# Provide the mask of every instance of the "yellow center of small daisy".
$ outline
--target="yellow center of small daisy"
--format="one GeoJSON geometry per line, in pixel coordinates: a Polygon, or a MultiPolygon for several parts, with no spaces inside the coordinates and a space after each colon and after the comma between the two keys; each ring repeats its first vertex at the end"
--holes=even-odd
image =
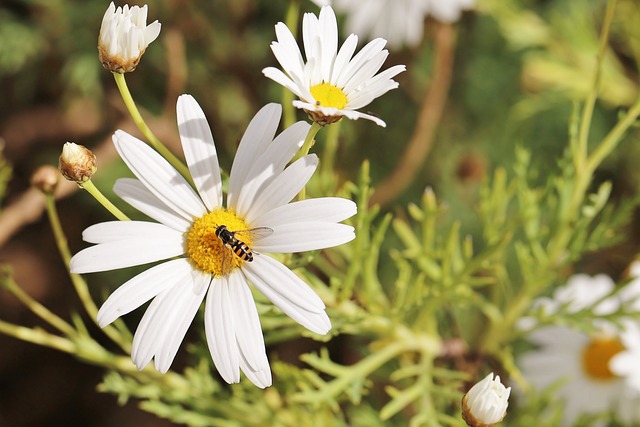
{"type": "Polygon", "coordinates": [[[610,380],[617,377],[609,368],[609,362],[611,358],[624,349],[623,345],[617,338],[605,337],[599,337],[591,340],[584,348],[582,354],[582,366],[585,373],[593,379],[600,380],[610,380]]]}
{"type": "Polygon", "coordinates": [[[328,83],[321,83],[310,88],[310,92],[316,101],[320,106],[342,109],[347,105],[347,98],[342,90],[328,83]]]}
{"type": "MultiPolygon", "coordinates": [[[[185,251],[191,263],[198,269],[204,272],[219,276],[229,273],[233,268],[240,267],[244,261],[233,253],[216,235],[216,230],[223,225],[230,231],[245,230],[249,228],[244,220],[232,212],[224,209],[217,209],[195,220],[186,235],[185,251]]],[[[250,246],[253,242],[246,240],[242,241],[250,246]]]]}

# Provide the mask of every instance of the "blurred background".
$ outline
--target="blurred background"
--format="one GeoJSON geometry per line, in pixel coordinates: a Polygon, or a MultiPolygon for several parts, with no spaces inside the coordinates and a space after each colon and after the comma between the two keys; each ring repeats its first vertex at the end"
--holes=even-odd
{"type": "MultiPolygon", "coordinates": [[[[567,145],[568,124],[575,101],[582,100],[591,83],[604,0],[477,0],[475,7],[450,26],[425,16],[423,39],[416,45],[393,48],[383,68],[406,63],[408,71],[397,76],[400,87],[364,108],[388,122],[385,129],[363,120],[341,123],[340,143],[335,161],[340,180],[354,180],[364,159],[370,159],[373,186],[384,183],[402,164],[402,157],[414,136],[423,110],[439,113],[422,143],[426,158],[403,185],[375,195],[385,210],[401,214],[407,203],[418,200],[426,187],[432,187],[470,234],[478,231],[472,211],[481,184],[497,165],[509,168],[518,144],[533,150],[534,172],[544,181],[544,171],[553,168],[567,145]]],[[[114,179],[129,173],[111,149],[110,135],[119,127],[139,136],[131,123],[110,73],[103,69],[97,58],[97,36],[108,1],[54,0],[0,0],[0,145],[5,166],[0,174],[0,213],[27,193],[32,172],[42,164],[55,164],[66,140],[85,145],[98,153],[98,171],[93,182],[109,196],[114,179]]],[[[159,39],[150,45],[137,70],[127,76],[129,87],[150,126],[163,142],[180,154],[175,119],[175,100],[181,93],[192,93],[206,112],[223,165],[229,167],[240,137],[251,117],[263,104],[282,100],[282,88],[262,75],[263,67],[278,65],[269,49],[276,22],[284,20],[290,2],[284,0],[150,0],[148,23],[157,19],[163,24],[159,39]]],[[[69,356],[0,335],[0,426],[162,426],[171,424],[136,409],[136,401],[119,406],[115,397],[96,391],[103,372],[69,356]]],[[[29,294],[67,320],[80,306],[56,249],[46,217],[29,210],[34,219],[0,232],[0,263],[11,265],[16,280],[29,294]]],[[[640,3],[636,0],[619,0],[603,72],[602,97],[593,120],[592,139],[601,137],[636,96],[639,82],[640,36],[640,3]]],[[[634,131],[598,172],[597,181],[611,180],[617,199],[636,195],[640,181],[638,131],[634,131]]],[[[90,196],[77,191],[59,201],[60,215],[73,253],[82,248],[81,231],[89,225],[110,217],[90,196]]],[[[594,254],[581,262],[581,270],[618,276],[637,251],[640,234],[636,220],[623,243],[604,254],[594,254]]],[[[30,327],[40,322],[5,291],[0,291],[0,319],[30,327]]],[[[121,283],[95,274],[89,279],[97,301],[121,283]]],[[[312,1],[299,0],[301,11],[318,12],[312,1]]],[[[338,13],[340,25],[347,17],[338,13]]],[[[341,43],[348,34],[341,30],[341,43]]]]}

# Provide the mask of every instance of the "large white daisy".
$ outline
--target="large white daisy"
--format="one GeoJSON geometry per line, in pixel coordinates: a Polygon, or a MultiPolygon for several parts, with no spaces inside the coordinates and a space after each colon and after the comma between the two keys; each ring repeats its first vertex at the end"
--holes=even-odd
{"type": "MultiPolygon", "coordinates": [[[[564,326],[545,326],[534,330],[528,334],[528,339],[538,347],[522,356],[516,361],[527,380],[537,389],[541,390],[563,381],[557,391],[558,397],[564,401],[564,425],[571,426],[581,414],[602,414],[611,412],[621,419],[635,421],[640,420],[632,411],[638,402],[639,394],[629,387],[630,378],[625,377],[623,368],[618,372],[612,369],[611,363],[616,357],[627,352],[625,335],[638,332],[620,327],[600,317],[595,317],[593,321],[597,331],[589,334],[564,326]]],[[[600,275],[593,277],[585,275],[576,275],[571,278],[566,286],[559,288],[551,299],[539,300],[536,305],[541,306],[548,316],[552,316],[562,310],[572,314],[587,309],[597,316],[605,316],[617,312],[632,292],[622,292],[609,296],[614,290],[614,283],[608,276],[600,275]]],[[[528,328],[535,327],[535,323],[530,319],[520,324],[528,328]]]]}
{"type": "Polygon", "coordinates": [[[475,0],[334,0],[333,5],[338,12],[343,12],[348,16],[345,25],[348,31],[371,38],[378,37],[383,37],[387,39],[390,45],[397,48],[403,45],[416,46],[420,43],[423,37],[424,21],[428,15],[441,22],[451,23],[456,21],[461,17],[462,11],[473,7],[475,0]]]}
{"type": "Polygon", "coordinates": [[[263,72],[267,77],[286,87],[299,97],[293,104],[297,108],[304,109],[315,122],[324,125],[335,122],[344,116],[350,119],[366,118],[381,126],[386,126],[385,122],[374,116],[357,111],[388,91],[399,86],[392,78],[406,69],[404,65],[396,65],[376,75],[387,58],[386,40],[379,38],[370,42],[357,54],[353,57],[359,37],[351,33],[338,52],[338,28],[335,14],[331,6],[323,6],[318,17],[311,13],[306,13],[303,18],[302,30],[306,63],[303,58],[294,36],[285,24],[281,22],[275,26],[277,40],[271,44],[272,51],[285,72],[273,67],[264,68],[263,72]]]}
{"type": "Polygon", "coordinates": [[[230,174],[226,207],[223,203],[222,181],[212,135],[202,110],[191,96],[182,94],[177,103],[179,131],[186,159],[196,190],[163,158],[143,142],[122,131],[117,131],[113,138],[117,151],[138,179],[123,178],[116,182],[114,190],[123,200],[158,222],[120,221],[100,223],[85,229],[83,239],[95,245],[81,251],[71,259],[71,271],[75,273],[97,272],[162,261],[123,284],[108,298],[97,314],[102,327],[152,299],[135,333],[131,358],[139,370],[153,360],[160,373],[168,370],[191,322],[206,295],[204,318],[207,341],[214,363],[224,380],[230,383],[239,382],[241,370],[258,387],[268,387],[272,381],[259,319],[249,286],[251,284],[291,318],[315,333],[325,334],[332,328],[323,302],[316,293],[288,268],[264,253],[296,252],[320,249],[346,243],[354,238],[354,229],[339,222],[355,214],[356,206],[352,201],[340,198],[318,198],[289,203],[306,184],[314,172],[318,161],[316,155],[307,155],[286,166],[302,144],[310,125],[299,121],[274,138],[281,112],[280,105],[269,104],[259,111],[249,125],[240,143],[230,174]],[[237,245],[225,245],[216,234],[222,224],[232,231],[259,228],[270,232],[236,234],[237,245]],[[238,247],[255,251],[252,260],[242,254],[238,247]]]}

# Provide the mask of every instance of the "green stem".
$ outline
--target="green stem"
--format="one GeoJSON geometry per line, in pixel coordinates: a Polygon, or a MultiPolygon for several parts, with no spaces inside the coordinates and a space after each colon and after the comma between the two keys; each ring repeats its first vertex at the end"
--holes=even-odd
{"type": "Polygon", "coordinates": [[[1,282],[4,287],[35,314],[46,322],[66,335],[73,335],[77,332],[71,325],[45,307],[34,299],[19,286],[8,273],[6,270],[2,272],[1,278],[1,282]]]}
{"type": "Polygon", "coordinates": [[[10,336],[20,340],[52,348],[63,352],[70,353],[74,352],[75,347],[70,340],[48,333],[41,329],[33,329],[13,324],[0,320],[0,333],[10,336]]]}
{"type": "Polygon", "coordinates": [[[156,136],[152,132],[142,117],[137,107],[127,86],[124,73],[112,73],[124,102],[137,127],[149,142],[150,145],[160,154],[177,170],[187,179],[191,181],[191,176],[188,169],[183,162],[178,159],[170,150],[166,148],[156,136]]]}
{"type": "Polygon", "coordinates": [[[311,147],[313,146],[315,142],[314,138],[318,132],[322,127],[319,123],[313,122],[304,141],[303,145],[299,151],[294,158],[293,161],[297,160],[305,156],[309,153],[311,147]]]}
{"type": "Polygon", "coordinates": [[[101,204],[120,221],[126,221],[130,220],[127,216],[116,207],[109,199],[105,197],[93,183],[91,180],[86,181],[86,182],[79,184],[81,188],[85,189],[88,192],[101,204]]]}
{"type": "MultiPolygon", "coordinates": [[[[59,252],[68,271],[70,267],[71,254],[66,237],[62,228],[57,210],[55,204],[55,200],[52,194],[45,194],[46,209],[59,252]]],[[[86,311],[95,324],[97,324],[97,318],[98,310],[91,296],[86,283],[81,275],[69,272],[70,278],[78,296],[86,311]]],[[[130,353],[130,344],[124,341],[123,336],[112,326],[107,326],[103,328],[103,332],[122,348],[125,352],[130,353]]]]}
{"type": "Polygon", "coordinates": [[[582,172],[586,165],[588,149],[588,138],[594,110],[599,93],[602,71],[602,65],[607,49],[609,32],[615,9],[616,4],[616,0],[609,0],[607,4],[603,26],[599,42],[599,48],[596,60],[596,67],[592,84],[592,88],[585,103],[578,136],[578,158],[573,160],[578,173],[582,172]]]}
{"type": "MultiPolygon", "coordinates": [[[[310,128],[307,135],[301,148],[292,161],[295,161],[307,155],[311,147],[314,143],[314,137],[322,127],[322,126],[315,122],[314,122],[310,128]]],[[[298,196],[298,200],[304,200],[306,197],[306,188],[302,188],[298,196]]]]}
{"type": "Polygon", "coordinates": [[[587,170],[593,172],[601,163],[615,148],[622,138],[624,134],[636,121],[640,115],[640,95],[631,108],[624,117],[606,136],[600,145],[596,148],[587,161],[587,170]]]}
{"type": "Polygon", "coordinates": [[[338,121],[328,128],[326,139],[324,142],[324,147],[322,161],[322,171],[325,176],[333,176],[334,172],[335,160],[337,151],[340,132],[340,126],[342,121],[338,121]]]}

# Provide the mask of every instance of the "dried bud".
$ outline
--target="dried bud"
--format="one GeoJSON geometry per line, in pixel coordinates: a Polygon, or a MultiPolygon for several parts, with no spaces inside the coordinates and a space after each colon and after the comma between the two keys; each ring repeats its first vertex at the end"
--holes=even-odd
{"type": "Polygon", "coordinates": [[[81,145],[73,143],[67,142],[63,147],[62,153],[59,159],[59,167],[60,171],[65,178],[76,183],[82,183],[88,181],[97,170],[96,163],[96,157],[92,151],[81,145]]]}
{"type": "Polygon", "coordinates": [[[493,372],[481,381],[474,385],[465,395],[462,400],[462,415],[467,424],[472,427],[491,427],[502,421],[506,413],[511,388],[505,388],[500,381],[499,375],[493,379],[493,372]]]}
{"type": "Polygon", "coordinates": [[[49,165],[45,165],[38,168],[33,174],[31,180],[31,184],[35,187],[41,191],[46,194],[53,194],[55,191],[59,182],[59,173],[54,166],[49,165]]]}
{"type": "Polygon", "coordinates": [[[134,71],[137,66],[148,45],[156,39],[160,32],[161,25],[157,20],[147,26],[147,6],[140,7],[136,6],[131,7],[127,5],[116,8],[112,1],[103,18],[98,41],[99,58],[105,68],[111,72],[122,73],[134,71]]]}

